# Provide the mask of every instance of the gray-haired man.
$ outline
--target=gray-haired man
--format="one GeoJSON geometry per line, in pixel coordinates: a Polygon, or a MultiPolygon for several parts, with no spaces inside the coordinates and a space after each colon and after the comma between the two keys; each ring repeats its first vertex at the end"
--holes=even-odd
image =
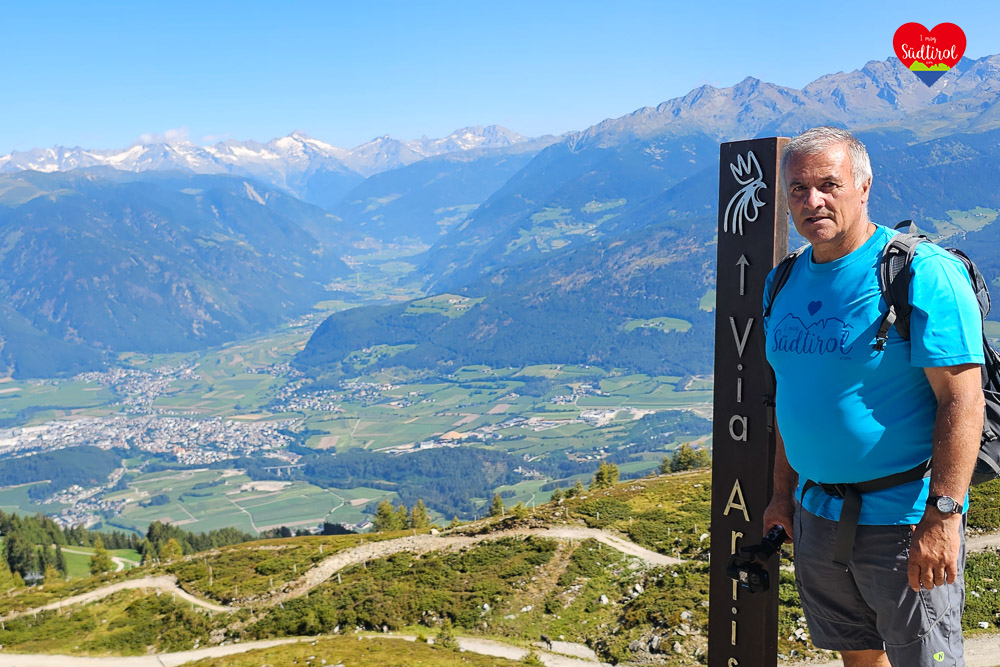
{"type": "Polygon", "coordinates": [[[776,295],[765,323],[767,358],[775,372],[778,445],[774,476],[774,495],[764,515],[765,530],[781,523],[795,539],[797,585],[815,645],[842,652],[846,667],[962,665],[961,611],[964,601],[964,511],[967,489],[976,458],[983,419],[981,317],[966,271],[959,261],[933,244],[921,244],[912,265],[910,340],[892,331],[883,351],[872,347],[885,308],[876,271],[882,250],[894,232],[869,221],[867,207],[873,178],[866,148],[850,133],[834,128],[814,128],[793,139],[786,147],[780,170],[795,228],[812,245],[795,262],[787,282],[776,295]],[[933,456],[931,477],[863,494],[857,530],[846,564],[832,561],[844,496],[829,490],[881,478],[915,467],[933,456]]]}

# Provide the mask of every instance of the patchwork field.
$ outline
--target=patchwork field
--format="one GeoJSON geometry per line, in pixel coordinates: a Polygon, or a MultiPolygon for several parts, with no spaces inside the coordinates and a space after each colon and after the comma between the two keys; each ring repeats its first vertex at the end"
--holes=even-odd
{"type": "Polygon", "coordinates": [[[374,489],[358,488],[349,490],[323,489],[304,482],[255,482],[245,475],[232,470],[196,470],[152,473],[140,476],[128,484],[128,490],[110,494],[107,499],[123,499],[127,501],[126,509],[112,521],[114,526],[141,531],[153,520],[180,526],[189,531],[202,532],[230,527],[253,533],[283,526],[312,528],[326,521],[337,523],[357,523],[368,517],[364,511],[370,503],[377,503],[386,498],[394,498],[394,494],[374,489]]]}

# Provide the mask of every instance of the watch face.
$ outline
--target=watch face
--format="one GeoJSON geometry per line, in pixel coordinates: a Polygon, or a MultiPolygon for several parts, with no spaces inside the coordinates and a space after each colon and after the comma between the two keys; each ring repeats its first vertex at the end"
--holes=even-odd
{"type": "Polygon", "coordinates": [[[957,505],[955,500],[947,496],[942,496],[936,499],[936,506],[939,511],[943,513],[954,513],[957,505]]]}

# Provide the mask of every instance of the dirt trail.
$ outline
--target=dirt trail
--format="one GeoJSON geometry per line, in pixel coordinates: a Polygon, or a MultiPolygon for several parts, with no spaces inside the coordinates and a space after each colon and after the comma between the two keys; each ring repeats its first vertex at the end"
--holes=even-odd
{"type": "Polygon", "coordinates": [[[86,657],[50,654],[10,654],[0,653],[0,667],[69,667],[175,667],[209,657],[221,657],[279,645],[314,639],[310,637],[259,641],[211,647],[182,652],[154,655],[122,657],[86,657]]]}
{"type": "Polygon", "coordinates": [[[990,534],[968,537],[966,541],[967,551],[973,552],[984,551],[1000,547],[1000,532],[990,534]]]}
{"type": "MultiPolygon", "coordinates": [[[[553,650],[549,651],[538,648],[534,649],[535,654],[546,667],[589,667],[604,666],[610,664],[600,662],[594,654],[592,658],[572,657],[563,653],[564,649],[574,654],[578,653],[577,645],[564,642],[553,642],[553,650]]],[[[529,654],[529,650],[499,641],[479,638],[458,638],[459,649],[478,654],[515,660],[522,660],[529,654]]],[[[584,646],[584,651],[592,653],[584,646]]]]}
{"type": "Polygon", "coordinates": [[[264,600],[267,604],[275,604],[304,595],[327,580],[346,567],[404,552],[422,554],[434,551],[459,549],[486,540],[491,540],[503,537],[532,535],[561,540],[575,540],[594,539],[624,553],[638,558],[650,566],[679,564],[682,560],[657,553],[630,542],[611,532],[581,527],[566,526],[542,529],[523,529],[472,536],[462,535],[418,535],[360,545],[340,552],[326,559],[297,579],[289,583],[282,591],[273,593],[264,600]]]}
{"type": "MultiPolygon", "coordinates": [[[[964,638],[964,655],[966,667],[1000,667],[1000,634],[983,636],[969,637],[964,638]]],[[[843,661],[838,659],[825,662],[795,663],[779,663],[779,667],[843,667],[843,661]]]]}
{"type": "Polygon", "coordinates": [[[17,617],[42,611],[58,609],[72,605],[92,602],[102,599],[122,590],[135,589],[154,589],[169,593],[201,607],[218,612],[228,612],[234,610],[230,607],[222,606],[195,597],[179,588],[176,578],[172,576],[147,577],[116,583],[85,593],[67,598],[30,610],[12,612],[6,616],[0,617],[0,621],[7,621],[17,617]]]}

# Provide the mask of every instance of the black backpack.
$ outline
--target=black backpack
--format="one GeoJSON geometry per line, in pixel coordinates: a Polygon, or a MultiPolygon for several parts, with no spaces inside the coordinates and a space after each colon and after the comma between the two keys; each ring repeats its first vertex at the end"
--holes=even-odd
{"type": "MultiPolygon", "coordinates": [[[[917,247],[928,240],[925,236],[901,233],[892,237],[883,251],[879,268],[879,282],[882,296],[889,308],[882,319],[873,348],[879,352],[884,349],[890,327],[895,326],[901,337],[908,340],[910,316],[912,309],[909,299],[910,269],[917,247]]],[[[802,494],[815,485],[829,494],[844,499],[834,547],[833,562],[847,569],[851,557],[862,501],[862,495],[917,480],[930,475],[932,461],[928,459],[911,469],[866,482],[833,484],[805,480],[802,494]]],[[[1000,477],[1000,354],[990,346],[984,331],[983,342],[984,363],[982,367],[982,384],[985,401],[984,422],[978,457],[971,481],[974,486],[1000,477]]],[[[957,248],[944,248],[962,261],[968,272],[980,309],[984,324],[991,305],[986,282],[973,261],[957,248]]],[[[768,290],[768,304],[763,317],[768,318],[775,298],[788,279],[794,263],[806,248],[801,248],[787,256],[778,264],[768,290]]],[[[765,359],[766,379],[769,384],[764,400],[768,408],[768,430],[774,433],[775,377],[765,359]]],[[[903,221],[898,228],[912,221],[903,221]]]]}

